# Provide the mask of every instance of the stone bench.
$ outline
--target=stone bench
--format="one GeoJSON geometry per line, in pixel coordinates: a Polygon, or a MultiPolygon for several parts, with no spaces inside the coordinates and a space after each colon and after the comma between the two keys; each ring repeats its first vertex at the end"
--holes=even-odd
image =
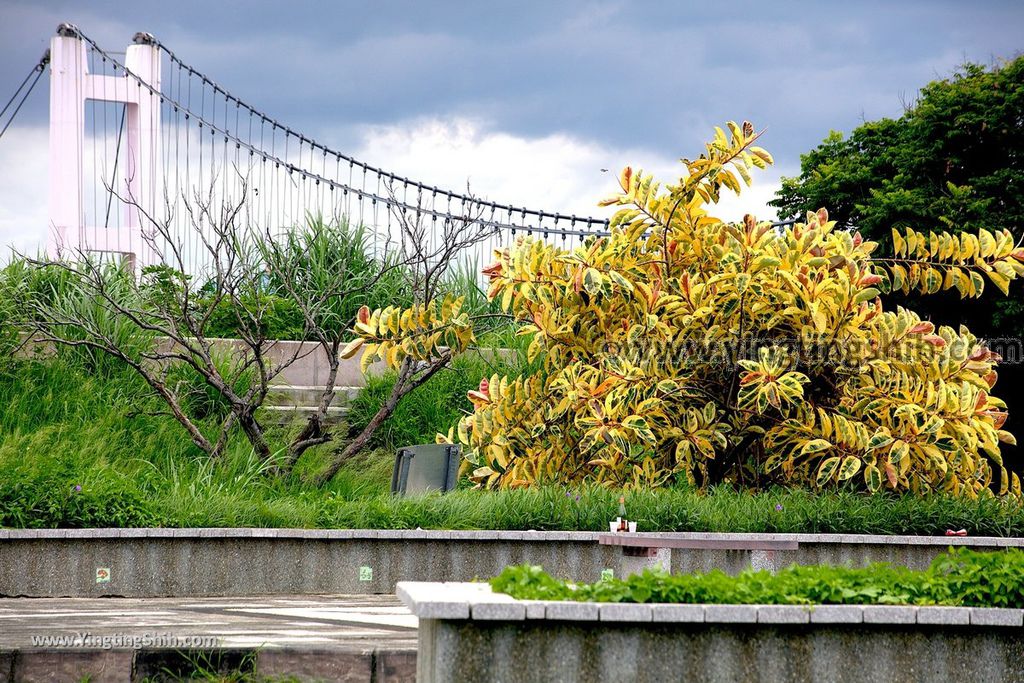
{"type": "Polygon", "coordinates": [[[668,573],[671,568],[671,553],[672,549],[705,551],[710,550],[725,550],[748,551],[751,568],[773,571],[777,570],[775,552],[781,550],[798,550],[799,541],[791,539],[752,538],[731,538],[723,535],[717,538],[695,538],[691,535],[667,533],[630,533],[621,532],[598,534],[598,544],[622,547],[622,555],[619,568],[620,576],[624,578],[648,569],[659,569],[668,573]]]}

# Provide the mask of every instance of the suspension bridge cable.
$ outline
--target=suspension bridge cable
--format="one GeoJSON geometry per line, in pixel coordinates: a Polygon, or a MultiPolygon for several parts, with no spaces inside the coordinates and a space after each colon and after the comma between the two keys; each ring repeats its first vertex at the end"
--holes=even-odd
{"type": "Polygon", "coordinates": [[[0,120],[2,118],[21,91],[36,72],[44,70],[50,59],[50,54],[48,49],[37,64],[32,67],[32,68],[12,95],[0,112],[0,120]]]}
{"type": "Polygon", "coordinates": [[[50,54],[48,49],[41,59],[32,69],[16,90],[0,112],[0,120],[4,115],[22,90],[35,73],[35,77],[11,114],[6,124],[0,132],[0,139],[6,131],[7,131],[44,72],[50,60],[50,54]]]}
{"type": "MultiPolygon", "coordinates": [[[[203,180],[221,181],[209,188],[211,201],[215,191],[226,202],[230,190],[250,191],[253,203],[246,206],[272,229],[289,229],[316,210],[325,216],[325,197],[334,212],[344,206],[347,219],[373,220],[373,253],[378,252],[378,240],[386,240],[384,251],[391,247],[391,220],[404,214],[422,221],[430,249],[442,243],[452,221],[470,220],[488,230],[487,248],[503,241],[502,234],[515,236],[517,231],[551,237],[583,239],[608,234],[608,219],[573,216],[486,201],[471,195],[448,191],[383,171],[322,145],[287,127],[235,97],[206,76],[180,61],[170,50],[148,36],[146,41],[168,57],[177,78],[165,79],[165,87],[148,83],[72,26],[70,30],[106,61],[110,60],[115,74],[128,80],[140,98],[147,95],[168,112],[165,134],[171,135],[170,119],[174,118],[174,208],[187,209],[194,173],[199,179],[197,187],[204,189],[203,180]],[[179,148],[184,154],[183,178],[179,179],[179,148]],[[237,175],[229,178],[232,152],[237,175]],[[239,169],[241,157],[248,157],[246,171],[239,169]],[[387,227],[382,224],[381,210],[385,211],[387,227]],[[344,162],[348,167],[348,178],[344,179],[344,162]],[[199,92],[194,92],[193,81],[198,82],[199,92]],[[210,136],[207,150],[204,133],[210,136]],[[222,177],[215,178],[220,166],[222,177]],[[260,128],[257,140],[255,122],[260,128]]],[[[205,236],[190,229],[191,244],[184,247],[193,254],[178,258],[203,258],[205,236]]],[[[192,218],[203,231],[205,218],[201,211],[192,218]]],[[[166,165],[170,145],[164,145],[163,154],[166,165]]],[[[119,139],[124,129],[123,117],[117,131],[119,139]]],[[[399,229],[398,239],[405,241],[406,235],[399,229]]],[[[187,222],[191,216],[178,214],[187,222]]],[[[120,152],[120,139],[114,153],[120,152]]]]}
{"type": "MultiPolygon", "coordinates": [[[[292,129],[230,93],[223,87],[206,75],[183,61],[171,50],[158,40],[153,39],[152,43],[167,55],[170,61],[201,81],[202,85],[208,85],[213,91],[247,111],[252,115],[264,119],[274,127],[281,130],[285,137],[292,137],[298,142],[307,144],[331,156],[345,161],[367,173],[380,176],[394,183],[408,184],[424,192],[429,192],[433,195],[441,194],[452,199],[461,199],[475,206],[487,208],[493,206],[499,209],[509,208],[532,217],[555,219],[558,214],[547,211],[501,204],[472,196],[447,190],[403,177],[355,159],[350,156],[319,143],[292,129]]],[[[581,218],[580,222],[590,225],[607,227],[608,219],[602,218],[581,218]]],[[[75,27],[72,27],[79,36],[94,47],[100,49],[95,42],[75,27]]]]}
{"type": "Polygon", "coordinates": [[[6,113],[10,106],[18,96],[21,91],[31,78],[36,71],[38,67],[33,67],[9,99],[2,110],[0,110],[0,118],[1,120],[6,113]]]}
{"type": "MultiPolygon", "coordinates": [[[[115,154],[111,180],[111,186],[112,188],[117,186],[116,178],[118,169],[121,146],[124,129],[127,106],[123,104],[115,149],[115,154]]],[[[109,222],[112,202],[114,193],[111,193],[108,197],[104,227],[109,227],[109,222]]]]}

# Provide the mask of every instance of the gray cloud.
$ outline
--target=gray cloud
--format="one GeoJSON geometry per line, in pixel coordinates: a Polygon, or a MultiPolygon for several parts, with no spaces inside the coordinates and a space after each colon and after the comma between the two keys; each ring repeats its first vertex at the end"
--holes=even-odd
{"type": "MultiPolygon", "coordinates": [[[[770,129],[764,143],[788,166],[832,129],[848,130],[865,118],[899,115],[902,100],[931,79],[948,73],[963,59],[985,62],[1017,53],[1024,27],[1024,2],[967,3],[914,0],[903,2],[734,3],[538,1],[492,2],[415,1],[278,3],[273,1],[144,3],[3,0],[0,4],[0,94],[10,91],[45,47],[58,21],[71,20],[110,49],[122,49],[136,30],[150,30],[186,60],[269,113],[315,135],[330,133],[336,145],[356,144],[359,126],[393,123],[427,117],[469,117],[488,121],[493,128],[529,138],[561,133],[620,147],[645,148],[670,156],[692,152],[712,124],[742,116],[770,129]]],[[[26,123],[45,123],[45,95],[40,95],[24,113],[26,123]]]]}

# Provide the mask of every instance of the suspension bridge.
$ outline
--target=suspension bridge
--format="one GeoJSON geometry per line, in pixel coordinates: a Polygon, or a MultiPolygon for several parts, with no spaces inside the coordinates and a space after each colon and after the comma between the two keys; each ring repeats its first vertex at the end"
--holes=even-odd
{"type": "Polygon", "coordinates": [[[163,235],[176,236],[177,259],[186,270],[201,268],[205,241],[191,200],[203,195],[212,205],[243,201],[245,220],[273,234],[290,230],[313,216],[345,220],[365,228],[375,251],[394,243],[397,216],[412,214],[423,221],[427,240],[443,240],[445,223],[472,220],[486,232],[465,257],[480,264],[488,260],[493,249],[524,233],[567,243],[607,231],[607,218],[570,215],[535,208],[503,204],[404,177],[342,153],[286,125],[237,96],[180,57],[149,33],[137,33],[124,53],[105,50],[76,26],[61,23],[48,51],[23,82],[0,115],[10,114],[5,131],[48,66],[50,75],[49,136],[49,219],[47,249],[51,257],[79,254],[117,255],[138,268],[167,261],[167,251],[151,230],[156,221],[166,226],[163,235]]]}

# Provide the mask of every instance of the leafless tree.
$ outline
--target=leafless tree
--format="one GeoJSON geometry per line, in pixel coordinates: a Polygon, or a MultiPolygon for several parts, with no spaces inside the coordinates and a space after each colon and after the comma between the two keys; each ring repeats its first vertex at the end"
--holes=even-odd
{"type": "MultiPolygon", "coordinates": [[[[181,423],[194,444],[214,458],[222,454],[234,429],[241,430],[259,456],[278,472],[288,472],[307,449],[336,439],[327,419],[336,394],[341,355],[354,321],[352,301],[361,299],[385,277],[401,282],[405,303],[424,303],[443,295],[450,274],[470,247],[492,235],[494,228],[482,220],[479,206],[468,201],[465,215],[434,214],[422,193],[408,205],[389,187],[388,209],[399,234],[376,248],[389,256],[368,270],[347,261],[366,254],[335,248],[339,234],[321,222],[278,235],[256,228],[246,212],[247,183],[240,177],[235,199],[218,198],[213,182],[209,190],[178,201],[165,200],[165,217],[155,217],[130,198],[118,197],[146,219],[145,241],[162,265],[145,268],[140,277],[85,252],[66,253],[59,259],[27,259],[32,266],[59,270],[66,282],[58,297],[33,299],[30,331],[36,341],[98,351],[118,359],[140,376],[167,406],[161,411],[181,423]],[[329,368],[315,409],[281,454],[275,454],[258,414],[276,380],[290,366],[308,354],[320,352],[329,368]],[[304,344],[283,345],[267,331],[273,303],[266,295],[269,282],[277,295],[291,300],[302,314],[304,344]],[[190,412],[189,398],[197,383],[180,381],[180,368],[190,369],[204,390],[212,390],[224,410],[201,419],[190,412]],[[227,310],[238,335],[224,358],[225,341],[211,333],[213,319],[227,310]],[[184,235],[173,216],[175,206],[183,206],[184,235]]],[[[327,468],[316,478],[320,484],[331,479],[343,463],[362,450],[404,397],[451,363],[451,352],[444,350],[427,362],[405,361],[385,402],[360,431],[336,449],[327,468]]]]}
{"type": "MultiPolygon", "coordinates": [[[[442,295],[450,274],[459,263],[460,256],[470,252],[470,248],[492,235],[496,228],[482,220],[483,210],[476,202],[463,202],[464,215],[439,214],[427,209],[426,195],[420,190],[413,205],[399,200],[392,184],[387,184],[390,201],[387,207],[399,230],[397,242],[398,258],[409,281],[413,303],[426,303],[442,295]]],[[[345,462],[365,448],[376,431],[394,412],[402,399],[452,362],[451,350],[443,350],[428,361],[418,362],[407,357],[398,368],[394,383],[386,399],[362,430],[342,447],[336,449],[329,464],[316,478],[322,484],[330,480],[345,462]]]]}
{"type": "Polygon", "coordinates": [[[69,285],[59,297],[32,301],[31,331],[36,341],[94,349],[118,359],[141,376],[166,405],[166,412],[183,426],[196,446],[215,458],[223,452],[233,428],[239,427],[263,461],[272,461],[278,471],[287,470],[309,447],[330,440],[325,420],[334,395],[341,336],[350,323],[329,317],[330,304],[372,286],[374,278],[350,279],[344,269],[311,273],[301,251],[283,249],[272,235],[254,228],[246,214],[247,181],[240,177],[240,189],[235,200],[216,199],[213,182],[208,193],[196,193],[183,202],[187,223],[186,235],[179,234],[169,199],[165,218],[154,217],[130,198],[120,198],[145,217],[147,246],[157,254],[162,265],[144,269],[141,278],[85,252],[66,254],[60,259],[28,259],[35,267],[56,269],[64,273],[69,285]],[[257,414],[280,373],[317,347],[299,344],[284,346],[267,335],[271,303],[264,293],[269,275],[289,284],[287,293],[302,311],[305,321],[304,338],[312,339],[327,351],[330,373],[315,412],[281,458],[277,459],[257,414]],[[211,389],[227,408],[215,421],[197,419],[188,409],[188,398],[195,385],[176,380],[175,368],[189,367],[206,387],[211,389]],[[238,337],[224,359],[224,342],[210,334],[213,315],[228,310],[238,337]]]}
{"type": "MultiPolygon", "coordinates": [[[[365,269],[368,260],[364,251],[370,248],[360,226],[351,227],[345,218],[336,218],[329,226],[318,220],[311,221],[307,228],[278,239],[267,233],[262,243],[263,259],[274,282],[282,294],[294,303],[303,316],[307,340],[318,345],[327,364],[327,373],[314,411],[309,415],[303,428],[292,441],[281,467],[290,468],[307,449],[333,440],[334,436],[328,424],[329,409],[335,399],[343,345],[350,336],[356,310],[352,303],[366,301],[366,295],[386,279],[404,284],[404,262],[396,258],[374,260],[372,270],[365,269]]],[[[390,240],[375,245],[381,254],[390,252],[390,240]]]]}

